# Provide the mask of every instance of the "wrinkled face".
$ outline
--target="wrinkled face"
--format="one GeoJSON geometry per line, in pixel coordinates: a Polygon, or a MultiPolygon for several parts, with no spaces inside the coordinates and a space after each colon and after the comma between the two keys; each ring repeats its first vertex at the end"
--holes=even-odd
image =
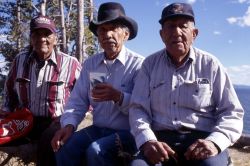
{"type": "Polygon", "coordinates": [[[129,37],[129,31],[126,27],[112,23],[104,23],[106,24],[99,25],[97,29],[97,31],[98,39],[102,48],[103,48],[106,55],[106,58],[111,60],[116,58],[121,50],[123,45],[127,40],[129,37]]]}
{"type": "Polygon", "coordinates": [[[194,23],[189,18],[181,17],[177,17],[165,21],[160,32],[161,37],[163,42],[164,42],[168,52],[174,57],[186,56],[189,51],[190,47],[195,39],[198,33],[198,30],[194,27],[194,23]]]}
{"type": "Polygon", "coordinates": [[[44,28],[40,28],[42,29],[38,29],[33,32],[32,31],[31,38],[31,44],[33,48],[34,51],[36,52],[40,59],[47,59],[51,54],[53,49],[57,42],[57,38],[56,35],[49,30],[44,28]]]}

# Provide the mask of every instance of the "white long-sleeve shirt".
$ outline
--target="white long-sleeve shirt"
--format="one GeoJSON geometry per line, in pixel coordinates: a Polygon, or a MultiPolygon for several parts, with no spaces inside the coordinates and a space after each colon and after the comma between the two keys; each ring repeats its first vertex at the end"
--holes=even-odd
{"type": "Polygon", "coordinates": [[[191,48],[188,58],[184,64],[177,69],[171,62],[171,60],[164,49],[146,58],[138,75],[131,99],[132,106],[129,112],[130,123],[131,129],[136,141],[138,148],[147,141],[157,139],[152,131],[163,130],[177,130],[184,126],[185,127],[191,129],[210,132],[211,133],[206,139],[212,141],[217,144],[222,151],[235,142],[241,135],[243,127],[243,116],[244,112],[231,82],[223,67],[217,59],[213,55],[195,48],[191,48]]]}
{"type": "Polygon", "coordinates": [[[61,122],[62,128],[68,124],[72,124],[76,129],[77,126],[83,118],[86,112],[89,108],[89,106],[93,106],[93,124],[100,127],[122,130],[129,130],[128,107],[130,99],[134,85],[135,78],[141,66],[144,57],[124,47],[123,47],[121,51],[118,56],[110,66],[105,58],[104,53],[97,54],[88,58],[84,63],[79,79],[78,79],[65,108],[65,113],[61,117],[61,122]],[[123,101],[121,105],[117,104],[112,101],[100,102],[94,102],[91,96],[91,92],[90,73],[101,73],[106,75],[105,82],[111,85],[115,88],[121,91],[124,95],[123,101]]]}

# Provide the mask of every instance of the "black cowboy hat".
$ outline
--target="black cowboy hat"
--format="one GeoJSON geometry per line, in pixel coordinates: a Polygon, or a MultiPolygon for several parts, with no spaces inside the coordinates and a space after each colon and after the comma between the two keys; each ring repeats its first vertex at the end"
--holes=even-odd
{"type": "Polygon", "coordinates": [[[136,37],[138,29],[138,27],[137,23],[133,19],[126,16],[125,11],[121,4],[114,2],[106,2],[108,3],[103,3],[100,7],[98,11],[97,21],[91,21],[89,25],[89,29],[97,36],[97,27],[102,24],[110,22],[117,22],[122,24],[129,28],[130,32],[130,36],[129,36],[128,40],[130,40],[136,37]]]}

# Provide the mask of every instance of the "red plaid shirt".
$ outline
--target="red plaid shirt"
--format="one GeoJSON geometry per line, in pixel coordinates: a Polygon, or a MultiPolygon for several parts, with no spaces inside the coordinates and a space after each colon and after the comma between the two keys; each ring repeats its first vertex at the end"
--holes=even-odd
{"type": "Polygon", "coordinates": [[[50,59],[46,60],[44,64],[40,65],[35,58],[34,53],[22,52],[15,58],[13,62],[6,81],[4,91],[4,101],[2,109],[6,111],[13,111],[17,107],[26,107],[30,109],[34,116],[51,117],[57,117],[61,115],[63,111],[63,107],[68,98],[76,80],[79,77],[81,66],[77,59],[61,52],[57,53],[53,51],[50,59]]]}

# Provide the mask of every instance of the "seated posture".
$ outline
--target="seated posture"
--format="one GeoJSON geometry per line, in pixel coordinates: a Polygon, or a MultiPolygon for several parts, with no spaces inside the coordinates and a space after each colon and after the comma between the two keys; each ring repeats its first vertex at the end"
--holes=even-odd
{"type": "Polygon", "coordinates": [[[137,23],[132,19],[126,16],[123,7],[118,3],[109,2],[101,5],[99,9],[97,22],[93,21],[90,24],[89,29],[97,36],[101,46],[104,50],[104,52],[99,53],[88,58],[84,63],[80,76],[65,108],[65,112],[61,117],[61,129],[55,135],[51,143],[56,153],[57,164],[61,166],[81,165],[83,158],[88,166],[115,165],[121,165],[118,159],[123,153],[126,157],[128,153],[136,153],[136,146],[133,137],[130,132],[128,116],[128,109],[130,98],[136,77],[142,63],[143,57],[131,51],[124,46],[125,42],[136,37],[137,33],[137,23]],[[94,109],[92,110],[93,118],[93,125],[82,129],[78,132],[74,132],[90,106],[94,109]]]}
{"type": "Polygon", "coordinates": [[[55,160],[53,150],[50,144],[50,142],[55,133],[60,127],[59,118],[63,111],[63,107],[68,98],[76,80],[80,73],[81,66],[77,59],[61,52],[56,51],[55,47],[57,43],[56,27],[52,19],[46,16],[39,16],[32,19],[30,23],[30,32],[31,42],[30,50],[21,52],[20,54],[15,57],[6,80],[4,91],[4,102],[0,112],[2,116],[5,116],[17,108],[19,109],[26,108],[30,110],[34,117],[34,125],[32,130],[28,137],[32,140],[39,140],[37,152],[38,155],[37,164],[43,166],[48,165],[52,166],[55,165],[55,160]]]}
{"type": "Polygon", "coordinates": [[[132,166],[158,165],[162,165],[219,166],[226,166],[228,163],[228,155],[227,148],[235,142],[240,137],[243,127],[243,116],[244,112],[235,92],[232,84],[224,68],[218,60],[213,55],[192,46],[192,45],[199,31],[195,27],[194,14],[192,8],[189,4],[181,3],[174,3],[164,8],[161,18],[159,21],[161,25],[160,36],[165,45],[165,48],[147,57],[143,63],[135,84],[131,99],[131,108],[129,112],[130,126],[137,145],[140,151],[136,159],[132,161],[132,166]]]}

